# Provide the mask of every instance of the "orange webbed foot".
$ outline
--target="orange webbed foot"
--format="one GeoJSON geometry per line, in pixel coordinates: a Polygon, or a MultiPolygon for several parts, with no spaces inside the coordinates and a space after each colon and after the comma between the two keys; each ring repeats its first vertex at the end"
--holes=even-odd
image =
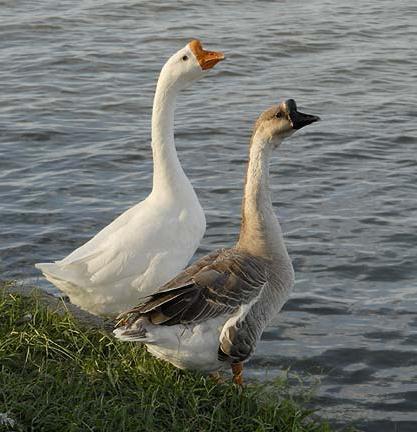
{"type": "Polygon", "coordinates": [[[233,382],[238,385],[241,386],[243,386],[243,363],[241,362],[237,363],[232,363],[231,366],[232,371],[233,375],[233,382]]]}

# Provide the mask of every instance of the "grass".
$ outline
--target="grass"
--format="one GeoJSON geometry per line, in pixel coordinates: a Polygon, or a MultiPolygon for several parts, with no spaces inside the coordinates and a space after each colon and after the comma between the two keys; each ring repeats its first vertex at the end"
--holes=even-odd
{"type": "Polygon", "coordinates": [[[237,431],[330,432],[330,427],[311,418],[311,411],[301,407],[298,398],[291,396],[287,384],[278,381],[265,385],[251,383],[242,390],[230,383],[217,384],[211,379],[195,373],[180,371],[161,361],[156,360],[138,345],[119,342],[103,331],[87,329],[78,323],[68,313],[62,316],[52,312],[43,305],[39,299],[4,293],[0,288],[0,431],[127,431],[230,432],[237,431]]]}

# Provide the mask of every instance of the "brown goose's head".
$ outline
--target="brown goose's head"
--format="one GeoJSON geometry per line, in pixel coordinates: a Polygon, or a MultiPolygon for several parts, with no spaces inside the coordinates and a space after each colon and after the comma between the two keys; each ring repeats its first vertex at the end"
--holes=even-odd
{"type": "Polygon", "coordinates": [[[282,140],[290,136],[295,132],[295,131],[321,119],[317,116],[303,113],[298,111],[296,103],[293,99],[288,99],[286,101],[272,107],[262,113],[257,120],[254,127],[253,136],[264,142],[270,143],[275,147],[279,145],[282,140]]]}

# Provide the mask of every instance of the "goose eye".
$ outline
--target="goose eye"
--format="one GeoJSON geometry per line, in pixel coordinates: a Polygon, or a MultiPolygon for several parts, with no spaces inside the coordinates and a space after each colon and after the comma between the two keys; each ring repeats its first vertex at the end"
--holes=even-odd
{"type": "Polygon", "coordinates": [[[185,54],[182,58],[183,62],[184,61],[188,60],[188,56],[186,55],[185,54]]]}

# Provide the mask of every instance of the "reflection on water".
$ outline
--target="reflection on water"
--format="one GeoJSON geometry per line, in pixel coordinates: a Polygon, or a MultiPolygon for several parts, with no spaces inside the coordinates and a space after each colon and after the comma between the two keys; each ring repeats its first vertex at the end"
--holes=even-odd
{"type": "Polygon", "coordinates": [[[401,2],[375,1],[345,5],[323,0],[307,2],[215,2],[120,2],[91,0],[87,2],[11,2],[2,4],[0,97],[0,269],[3,278],[19,278],[42,283],[32,263],[62,258],[149,192],[152,165],[149,139],[152,97],[157,73],[166,58],[193,37],[200,37],[209,47],[225,50],[228,59],[182,95],[177,111],[176,132],[178,153],[207,213],[208,229],[198,254],[233,243],[238,231],[241,190],[249,134],[256,115],[270,105],[290,96],[323,121],[296,135],[282,146],[271,166],[273,201],[286,234],[288,249],[294,260],[297,280],[294,296],[266,333],[250,366],[252,375],[262,378],[289,368],[308,378],[322,380],[316,406],[334,422],[346,423],[354,419],[364,431],[414,431],[417,427],[417,353],[417,268],[415,261],[417,240],[416,97],[417,35],[412,17],[417,8],[411,0],[401,2]]]}

